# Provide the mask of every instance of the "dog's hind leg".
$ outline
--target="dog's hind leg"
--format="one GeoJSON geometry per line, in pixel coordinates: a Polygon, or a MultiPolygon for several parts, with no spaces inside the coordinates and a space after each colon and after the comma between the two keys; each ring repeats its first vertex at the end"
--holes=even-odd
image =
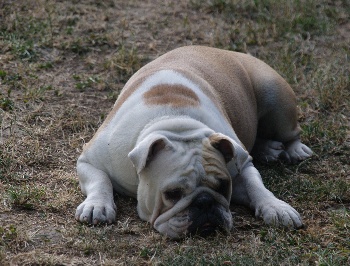
{"type": "Polygon", "coordinates": [[[255,92],[258,96],[258,110],[259,118],[256,143],[252,151],[253,157],[267,161],[283,160],[290,163],[295,163],[311,156],[313,151],[300,141],[300,136],[301,130],[297,120],[298,116],[295,94],[287,82],[274,71],[268,78],[260,79],[255,85],[255,92]]]}

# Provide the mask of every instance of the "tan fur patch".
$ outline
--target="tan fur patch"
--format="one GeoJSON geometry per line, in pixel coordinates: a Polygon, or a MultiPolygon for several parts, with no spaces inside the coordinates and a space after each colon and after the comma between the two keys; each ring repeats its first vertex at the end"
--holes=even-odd
{"type": "Polygon", "coordinates": [[[181,107],[198,106],[200,102],[198,97],[193,91],[182,85],[177,84],[173,85],[167,84],[162,84],[153,87],[143,95],[145,101],[147,105],[170,105],[177,108],[181,107]]]}
{"type": "Polygon", "coordinates": [[[210,143],[208,139],[204,139],[203,142],[202,158],[202,162],[206,175],[201,181],[209,187],[215,190],[219,187],[220,184],[219,179],[226,180],[230,180],[230,175],[228,171],[223,157],[218,150],[213,147],[210,143]]]}

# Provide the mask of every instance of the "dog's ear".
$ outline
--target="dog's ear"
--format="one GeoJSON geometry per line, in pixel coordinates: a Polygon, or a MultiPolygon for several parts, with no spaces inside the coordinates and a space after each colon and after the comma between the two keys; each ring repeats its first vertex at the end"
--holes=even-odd
{"type": "Polygon", "coordinates": [[[229,137],[220,133],[215,133],[210,136],[209,137],[210,144],[219,151],[223,156],[227,164],[228,163],[233,159],[234,159],[235,163],[239,169],[241,169],[244,163],[245,163],[249,156],[248,152],[244,149],[242,144],[239,144],[235,141],[229,137]]]}
{"type": "Polygon", "coordinates": [[[234,155],[234,148],[230,140],[228,139],[224,136],[220,134],[212,134],[209,138],[210,144],[222,154],[224,158],[226,163],[227,163],[233,159],[234,155]]]}
{"type": "Polygon", "coordinates": [[[139,143],[137,145],[128,155],[137,171],[138,174],[146,167],[148,163],[152,161],[152,160],[160,151],[164,149],[168,149],[173,147],[172,143],[168,140],[165,136],[157,134],[158,135],[151,135],[143,140],[139,143]]]}

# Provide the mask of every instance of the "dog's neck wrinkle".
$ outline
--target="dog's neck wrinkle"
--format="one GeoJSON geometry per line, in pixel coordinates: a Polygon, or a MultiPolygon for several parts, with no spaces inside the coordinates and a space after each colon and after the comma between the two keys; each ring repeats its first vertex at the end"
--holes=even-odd
{"type": "Polygon", "coordinates": [[[202,139],[209,136],[215,132],[199,121],[188,116],[163,116],[153,120],[146,125],[140,134],[137,142],[139,142],[151,133],[159,133],[167,137],[172,140],[187,141],[189,140],[194,141],[198,139],[202,139]]]}

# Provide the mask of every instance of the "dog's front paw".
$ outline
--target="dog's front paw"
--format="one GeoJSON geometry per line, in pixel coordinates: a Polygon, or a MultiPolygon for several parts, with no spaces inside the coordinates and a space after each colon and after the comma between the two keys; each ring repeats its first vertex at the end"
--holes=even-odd
{"type": "Polygon", "coordinates": [[[94,224],[94,225],[102,223],[106,223],[110,224],[115,222],[116,216],[116,211],[117,209],[115,203],[112,201],[111,203],[102,201],[104,200],[91,199],[87,199],[79,205],[76,211],[75,215],[75,219],[81,222],[90,224],[94,224]]]}
{"type": "Polygon", "coordinates": [[[303,223],[301,218],[298,212],[288,204],[282,201],[277,199],[273,199],[260,205],[256,210],[255,216],[263,218],[264,222],[267,224],[275,226],[283,226],[291,228],[295,228],[297,229],[303,227],[303,223]]]}

